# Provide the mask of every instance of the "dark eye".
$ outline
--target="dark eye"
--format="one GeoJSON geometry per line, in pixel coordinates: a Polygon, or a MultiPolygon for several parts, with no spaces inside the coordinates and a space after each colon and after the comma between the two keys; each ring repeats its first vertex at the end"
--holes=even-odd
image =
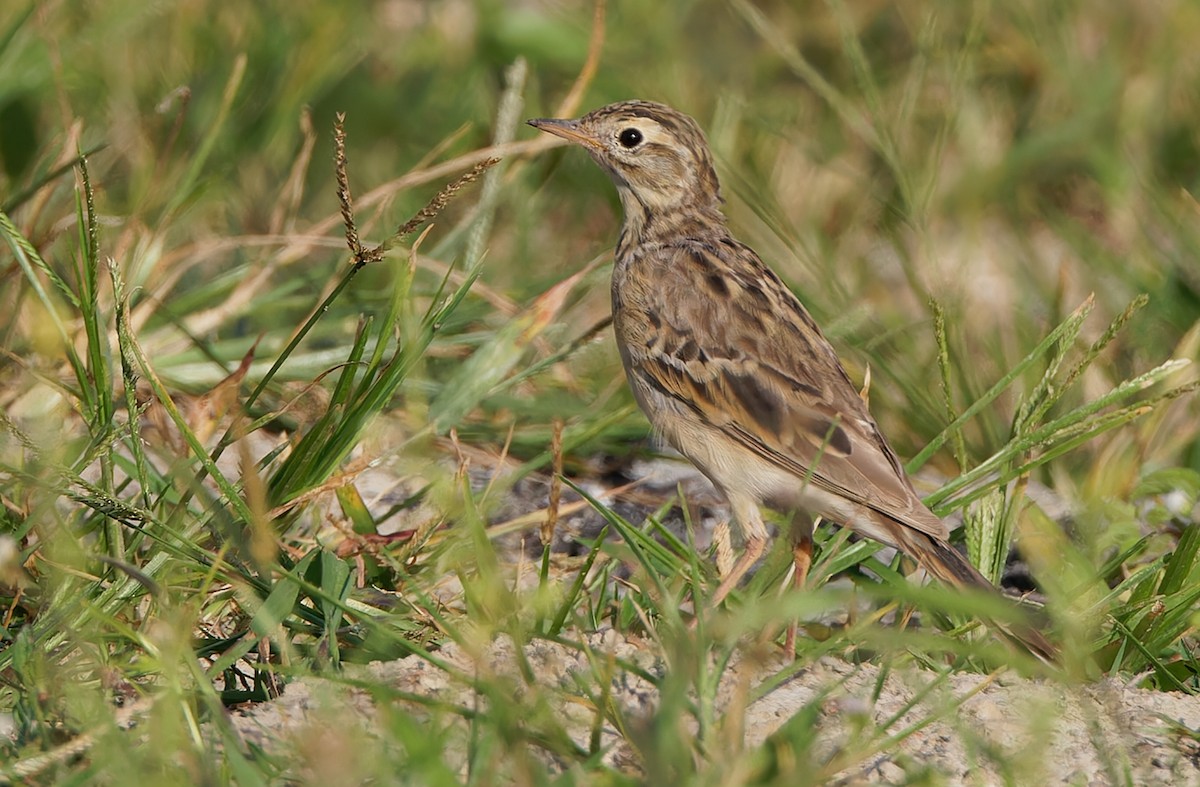
{"type": "Polygon", "coordinates": [[[621,145],[628,149],[632,149],[642,142],[643,136],[641,132],[635,128],[626,128],[619,133],[618,140],[621,145]]]}

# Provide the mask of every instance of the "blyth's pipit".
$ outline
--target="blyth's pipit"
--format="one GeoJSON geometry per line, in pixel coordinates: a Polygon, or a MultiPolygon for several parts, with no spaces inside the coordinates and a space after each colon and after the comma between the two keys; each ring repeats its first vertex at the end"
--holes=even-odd
{"type": "MultiPolygon", "coordinates": [[[[800,301],[752,249],[732,236],[722,212],[720,188],[705,136],[693,119],[663,104],[629,100],[599,108],[576,120],[534,119],[530,125],[583,147],[616,183],[624,213],[612,281],[613,321],[618,348],[634,395],[654,427],[705,474],[726,497],[745,540],[745,550],[713,594],[711,604],[719,604],[760,557],[769,538],[759,505],[782,511],[806,511],[902,550],[938,579],[956,586],[995,589],[949,542],[947,525],[923,504],[834,351],[800,301]]],[[[802,584],[811,560],[812,519],[793,529],[797,584],[802,584]]],[[[1023,630],[1016,635],[1035,652],[1047,658],[1056,650],[1038,631],[1023,630]]]]}

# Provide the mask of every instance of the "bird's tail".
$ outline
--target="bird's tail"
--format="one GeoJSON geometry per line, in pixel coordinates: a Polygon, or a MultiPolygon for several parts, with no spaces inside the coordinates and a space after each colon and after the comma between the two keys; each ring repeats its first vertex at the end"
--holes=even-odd
{"type": "MultiPolygon", "coordinates": [[[[910,527],[900,527],[898,535],[902,535],[900,547],[919,562],[922,568],[939,580],[952,586],[986,590],[999,595],[998,589],[977,570],[969,561],[946,542],[915,530],[910,527]]],[[[1057,663],[1058,649],[1044,635],[1029,625],[993,622],[996,627],[1008,638],[1015,641],[1037,657],[1049,663],[1057,663]]]]}

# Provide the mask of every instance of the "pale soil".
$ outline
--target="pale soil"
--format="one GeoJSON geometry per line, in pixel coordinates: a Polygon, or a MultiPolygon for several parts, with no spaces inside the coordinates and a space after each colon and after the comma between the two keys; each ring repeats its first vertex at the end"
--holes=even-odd
{"type": "MultiPolygon", "coordinates": [[[[941,683],[906,713],[904,707],[937,678],[921,669],[888,674],[880,686],[878,668],[825,659],[811,665],[742,710],[747,691],[779,672],[781,660],[755,665],[742,658],[724,672],[715,709],[724,724],[742,724],[744,746],[758,746],[809,703],[818,700],[815,764],[840,784],[901,784],[932,771],[948,784],[1102,785],[1120,783],[1155,785],[1200,785],[1200,747],[1193,731],[1200,729],[1200,700],[1185,695],[1128,689],[1112,681],[1073,689],[1040,681],[958,674],[941,683]],[[931,716],[934,720],[894,744],[878,747],[846,745],[850,739],[882,741],[931,716]],[[833,760],[847,752],[861,752],[848,761],[833,760]]],[[[354,736],[376,737],[373,704],[367,694],[330,681],[307,678],[289,684],[280,698],[237,714],[233,723],[246,741],[276,752],[304,745],[315,729],[337,728],[354,736]]],[[[525,656],[545,696],[551,697],[577,744],[587,747],[594,717],[589,703],[572,690],[572,672],[588,681],[593,673],[586,654],[566,646],[540,641],[526,645],[525,656]]],[[[351,671],[351,677],[428,697],[469,710],[478,709],[484,700],[417,656],[351,671]]],[[[512,641],[500,637],[477,659],[452,644],[437,656],[467,674],[509,675],[520,686],[512,641]]],[[[627,718],[635,721],[652,714],[659,697],[648,681],[620,671],[612,679],[612,700],[627,718]]],[[[613,654],[659,675],[665,667],[648,642],[619,638],[611,631],[586,638],[596,653],[613,654]]],[[[639,774],[642,760],[637,741],[626,740],[612,724],[604,724],[601,741],[607,763],[627,773],[639,774]]],[[[464,750],[443,753],[452,767],[464,768],[464,750]]],[[[414,703],[410,712],[420,715],[428,712],[414,703]]]]}

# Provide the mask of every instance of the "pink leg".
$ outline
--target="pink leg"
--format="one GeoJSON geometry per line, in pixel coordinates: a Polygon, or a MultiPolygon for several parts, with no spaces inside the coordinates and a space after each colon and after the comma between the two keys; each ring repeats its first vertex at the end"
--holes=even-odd
{"type": "Polygon", "coordinates": [[[710,608],[715,608],[725,599],[764,552],[767,542],[767,531],[755,499],[731,495],[729,499],[732,512],[745,539],[744,551],[725,577],[710,600],[710,608]]]}
{"type": "MultiPolygon", "coordinates": [[[[806,531],[798,534],[793,530],[793,559],[794,563],[793,586],[795,590],[802,590],[806,584],[808,572],[812,561],[813,545],[810,526],[806,531]]],[[[789,622],[785,637],[784,650],[786,659],[791,662],[795,657],[795,644],[797,632],[797,623],[794,619],[789,622]]]]}
{"type": "Polygon", "coordinates": [[[761,556],[765,548],[766,538],[750,538],[746,543],[743,553],[719,586],[710,600],[710,607],[714,608],[718,606],[738,584],[745,574],[761,556]]]}

